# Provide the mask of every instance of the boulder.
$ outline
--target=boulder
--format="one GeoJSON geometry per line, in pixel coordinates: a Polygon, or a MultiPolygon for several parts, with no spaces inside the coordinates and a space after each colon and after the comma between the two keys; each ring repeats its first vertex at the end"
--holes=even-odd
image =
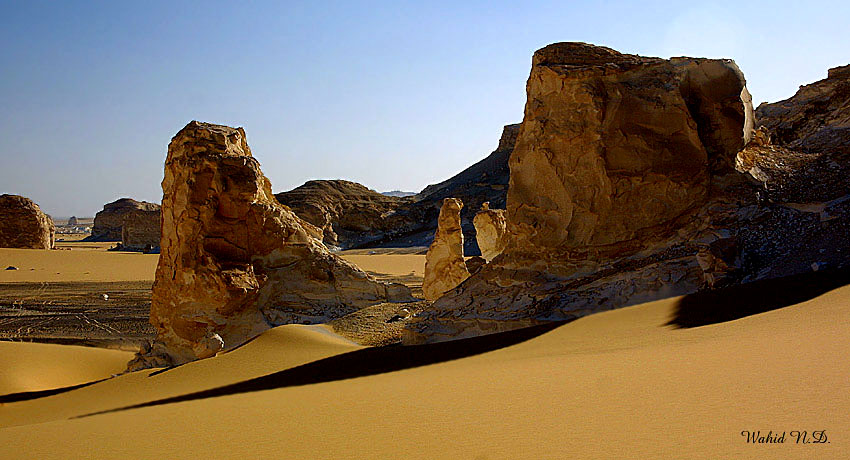
{"type": "Polygon", "coordinates": [[[0,247],[9,248],[44,249],[52,249],[54,244],[55,228],[52,218],[42,212],[38,205],[26,197],[16,195],[4,194],[0,196],[0,247]]]}
{"type": "Polygon", "coordinates": [[[72,226],[78,225],[78,222],[76,217],[74,216],[72,216],[68,219],[67,224],[67,225],[72,226]]]}
{"type": "Polygon", "coordinates": [[[480,211],[476,214],[473,221],[476,232],[476,239],[483,258],[488,262],[493,259],[503,251],[506,243],[506,229],[505,210],[489,208],[489,202],[484,202],[480,211]]]}
{"type": "Polygon", "coordinates": [[[160,226],[161,212],[159,209],[153,210],[133,209],[123,214],[121,227],[122,229],[121,238],[123,250],[152,252],[157,250],[160,246],[160,226]]]}
{"type": "Polygon", "coordinates": [[[427,251],[423,285],[423,292],[427,300],[435,300],[464,281],[469,275],[464,259],[460,213],[463,206],[461,200],[454,198],[444,198],[439,216],[438,225],[433,242],[427,251]]]}
{"type": "Polygon", "coordinates": [[[110,203],[105,204],[102,210],[95,214],[91,235],[85,241],[122,241],[122,227],[125,214],[134,210],[151,211],[158,211],[161,205],[143,201],[139,201],[129,198],[122,198],[110,203]]]}
{"type": "Polygon", "coordinates": [[[355,266],[330,253],[319,239],[321,231],[297,217],[289,208],[278,203],[272,194],[270,182],[261,172],[259,163],[252,155],[243,129],[193,121],[176,134],[169,145],[163,184],[161,251],[153,288],[150,321],[157,331],[156,342],[141,352],[129,366],[131,370],[164,363],[178,364],[232,349],[272,326],[288,323],[312,323],[326,321],[379,302],[412,300],[409,289],[402,285],[379,282],[355,266]]]}

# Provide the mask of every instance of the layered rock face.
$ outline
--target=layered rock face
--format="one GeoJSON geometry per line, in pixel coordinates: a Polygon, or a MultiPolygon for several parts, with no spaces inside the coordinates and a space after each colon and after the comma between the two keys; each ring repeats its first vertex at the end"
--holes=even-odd
{"type": "Polygon", "coordinates": [[[473,221],[476,233],[477,242],[483,258],[488,262],[500,254],[504,249],[507,241],[506,234],[506,227],[505,210],[495,209],[490,209],[489,202],[485,202],[482,206],[480,211],[476,214],[473,221]]]}
{"type": "Polygon", "coordinates": [[[122,198],[111,203],[104,205],[104,208],[95,215],[91,236],[87,237],[87,241],[121,241],[122,237],[122,227],[125,214],[135,210],[148,211],[159,211],[160,205],[158,204],[135,200],[130,198],[122,198]]]}
{"type": "Polygon", "coordinates": [[[441,207],[437,228],[434,239],[426,255],[426,262],[424,274],[423,291],[427,300],[436,300],[449,290],[453,289],[470,276],[464,260],[463,245],[463,236],[460,215],[463,204],[458,198],[445,198],[441,207]]]}
{"type": "MultiPolygon", "coordinates": [[[[507,330],[544,321],[568,319],[603,310],[694,291],[706,285],[706,277],[696,257],[701,248],[740,230],[740,222],[755,212],[755,189],[735,168],[735,155],[750,139],[754,121],[751,100],[742,74],[733,61],[687,58],[661,59],[622,54],[613,50],[580,43],[558,43],[536,51],[527,86],[528,100],[515,148],[510,158],[511,177],[507,201],[507,238],[505,251],[459,288],[444,295],[408,329],[405,340],[408,344],[435,341],[507,330]]],[[[757,238],[742,238],[739,245],[754,244],[757,238]]]]}
{"type": "Polygon", "coordinates": [[[389,216],[398,208],[411,200],[379,193],[357,183],[343,180],[314,180],[287,192],[278,193],[274,196],[280,203],[290,207],[299,217],[323,230],[323,242],[327,245],[346,249],[361,246],[383,238],[407,222],[398,222],[389,216]]]}
{"type": "Polygon", "coordinates": [[[23,196],[4,194],[0,196],[0,247],[9,248],[40,249],[52,249],[54,244],[55,228],[52,218],[41,211],[38,205],[31,200],[23,196]]]}
{"type": "Polygon", "coordinates": [[[161,213],[159,209],[153,210],[133,209],[122,215],[122,231],[121,235],[122,247],[125,250],[136,251],[155,251],[160,245],[160,223],[161,213]]]}
{"type": "Polygon", "coordinates": [[[378,302],[411,300],[410,291],[405,286],[378,282],[361,270],[330,253],[318,239],[320,231],[277,202],[247,143],[244,130],[192,121],[174,137],[169,145],[163,188],[161,252],[153,288],[150,322],[158,331],[156,343],[130,364],[130,370],[153,365],[181,363],[235,347],[272,326],[286,323],[326,321],[378,302]]]}

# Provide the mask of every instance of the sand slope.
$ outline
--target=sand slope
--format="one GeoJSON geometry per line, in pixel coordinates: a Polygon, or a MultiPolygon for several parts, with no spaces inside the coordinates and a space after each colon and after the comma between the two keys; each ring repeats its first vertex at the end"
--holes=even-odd
{"type": "Polygon", "coordinates": [[[133,356],[131,352],[84,347],[32,343],[0,342],[0,395],[10,393],[40,391],[57,388],[76,385],[106,378],[124,371],[127,363],[133,356]]]}
{"type": "Polygon", "coordinates": [[[154,375],[139,372],[55,396],[0,406],[0,454],[0,458],[420,458],[424,459],[679,458],[849,458],[850,366],[849,286],[796,305],[719,324],[679,329],[667,325],[680,306],[676,298],[594,315],[554,328],[540,328],[463,341],[413,347],[359,348],[316,327],[286,326],[271,331],[231,353],[154,375]],[[787,435],[785,444],[751,445],[741,435],[741,430],[826,430],[831,443],[798,445],[787,435]],[[67,418],[177,395],[180,399],[74,419],[67,418]]]}

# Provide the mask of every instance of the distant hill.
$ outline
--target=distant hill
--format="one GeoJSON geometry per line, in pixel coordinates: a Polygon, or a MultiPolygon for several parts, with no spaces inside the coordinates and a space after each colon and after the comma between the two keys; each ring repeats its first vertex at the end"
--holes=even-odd
{"type": "Polygon", "coordinates": [[[520,124],[505,125],[498,148],[488,156],[445,181],[427,187],[417,194],[400,197],[394,192],[378,193],[358,183],[342,180],[314,180],[288,192],[279,193],[275,195],[281,203],[291,207],[297,216],[325,230],[325,244],[344,248],[429,246],[433,239],[443,198],[452,197],[461,199],[464,205],[461,215],[466,255],[479,255],[472,219],[486,201],[494,209],[504,209],[510,175],[508,161],[515,144],[520,124]]]}
{"type": "Polygon", "coordinates": [[[414,196],[418,193],[414,192],[408,192],[404,191],[394,190],[395,191],[381,192],[382,195],[402,198],[405,197],[414,196]]]}
{"type": "Polygon", "coordinates": [[[343,180],[312,180],[292,190],[274,195],[280,203],[288,206],[301,218],[323,230],[323,241],[328,245],[345,249],[362,246],[371,242],[385,238],[387,233],[404,224],[385,217],[412,199],[385,195],[370,189],[359,183],[343,180]]]}

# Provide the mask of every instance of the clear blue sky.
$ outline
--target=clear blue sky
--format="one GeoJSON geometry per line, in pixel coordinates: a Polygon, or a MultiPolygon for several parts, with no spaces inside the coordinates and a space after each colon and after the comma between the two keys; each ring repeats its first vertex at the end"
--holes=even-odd
{"type": "Polygon", "coordinates": [[[521,121],[532,51],[556,41],[582,41],[609,46],[623,52],[665,57],[680,55],[734,58],[743,70],[756,103],[789,98],[800,85],[825,78],[828,68],[850,63],[850,7],[847,2],[516,2],[194,2],[166,1],[69,2],[0,2],[0,192],[28,195],[54,216],[91,216],[107,202],[125,196],[157,202],[168,140],[191,119],[245,127],[254,153],[277,193],[315,178],[346,178],[381,191],[396,189],[415,191],[453,175],[495,149],[502,125],[521,121]]]}

